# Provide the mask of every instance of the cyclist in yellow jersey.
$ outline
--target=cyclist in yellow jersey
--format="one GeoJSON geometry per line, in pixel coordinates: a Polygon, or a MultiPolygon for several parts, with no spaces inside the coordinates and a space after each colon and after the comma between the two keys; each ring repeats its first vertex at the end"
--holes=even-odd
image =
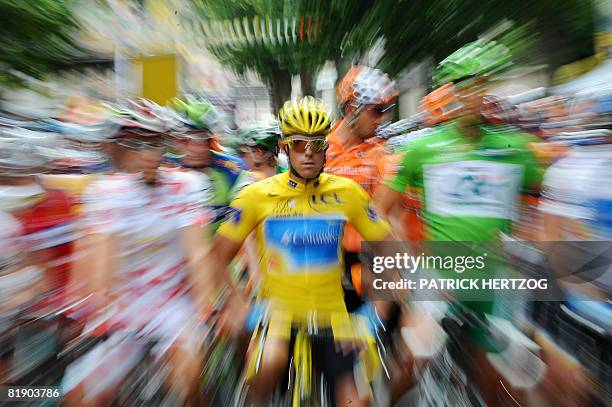
{"type": "MultiPolygon", "coordinates": [[[[271,319],[258,372],[250,383],[250,397],[253,402],[262,402],[282,377],[288,365],[288,352],[291,335],[291,323],[305,323],[309,319],[316,319],[318,327],[331,327],[333,331],[334,319],[348,318],[343,296],[341,280],[343,269],[342,258],[342,237],[346,223],[352,224],[365,240],[387,240],[390,228],[371,206],[367,193],[354,181],[322,172],[330,127],[329,115],[321,103],[310,96],[300,100],[285,103],[279,114],[279,122],[283,136],[282,145],[289,159],[290,170],[245,187],[231,204],[230,215],[220,228],[211,250],[209,270],[213,271],[211,289],[227,279],[225,274],[219,275],[218,270],[224,270],[249,234],[254,231],[258,244],[262,277],[259,297],[269,304],[271,319]]],[[[336,405],[361,405],[352,374],[355,357],[352,349],[343,354],[332,339],[323,344],[319,343],[317,365],[334,388],[336,405]]],[[[243,326],[247,310],[246,303],[236,294],[229,301],[228,320],[236,331],[243,326]]]]}

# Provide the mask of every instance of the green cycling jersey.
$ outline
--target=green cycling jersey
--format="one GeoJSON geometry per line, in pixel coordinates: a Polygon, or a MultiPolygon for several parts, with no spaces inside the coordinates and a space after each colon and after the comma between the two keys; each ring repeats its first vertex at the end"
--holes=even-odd
{"type": "Polygon", "coordinates": [[[397,176],[389,182],[388,186],[403,193],[408,187],[416,189],[422,200],[426,241],[496,241],[500,231],[508,232],[515,214],[516,204],[521,192],[537,189],[542,179],[542,174],[535,158],[527,146],[534,138],[511,127],[480,126],[480,139],[470,138],[462,133],[456,122],[451,122],[408,144],[403,150],[403,156],[397,176]]]}
{"type": "MultiPolygon", "coordinates": [[[[402,149],[403,155],[397,176],[388,183],[389,188],[402,192],[409,188],[420,196],[422,204],[422,215],[425,240],[440,242],[494,242],[499,240],[500,232],[509,232],[516,214],[521,193],[537,190],[542,178],[542,173],[535,157],[529,149],[528,144],[536,139],[509,126],[480,126],[478,138],[466,136],[456,121],[438,127],[431,133],[412,141],[402,149]]],[[[476,277],[463,275],[463,277],[479,278],[492,277],[497,273],[506,273],[501,258],[494,254],[488,258],[486,272],[476,277]]],[[[495,301],[474,301],[464,305],[477,312],[494,313],[495,301]]],[[[475,255],[482,254],[492,246],[470,244],[475,255]]],[[[445,277],[456,278],[462,276],[449,270],[439,270],[445,277]]],[[[435,250],[443,250],[438,244],[435,250]]],[[[436,253],[446,255],[452,253],[436,253]]]]}

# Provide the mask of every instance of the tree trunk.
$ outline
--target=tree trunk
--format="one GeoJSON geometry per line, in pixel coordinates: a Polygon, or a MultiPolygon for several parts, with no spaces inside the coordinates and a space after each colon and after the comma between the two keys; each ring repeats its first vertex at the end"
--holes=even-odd
{"type": "Polygon", "coordinates": [[[314,73],[311,68],[307,67],[302,67],[300,74],[301,86],[302,96],[311,96],[316,97],[316,89],[314,81],[314,73]]]}
{"type": "Polygon", "coordinates": [[[276,114],[285,101],[289,100],[291,96],[291,75],[287,72],[280,69],[275,63],[272,67],[272,77],[269,82],[272,98],[272,106],[273,110],[276,114]]]}
{"type": "Polygon", "coordinates": [[[351,67],[351,61],[347,58],[342,58],[338,56],[334,59],[334,61],[335,67],[337,72],[336,87],[341,80],[351,67]]]}

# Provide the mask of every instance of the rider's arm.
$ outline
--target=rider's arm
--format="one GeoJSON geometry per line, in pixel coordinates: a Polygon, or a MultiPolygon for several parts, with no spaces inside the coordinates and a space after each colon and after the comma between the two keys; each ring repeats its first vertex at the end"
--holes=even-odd
{"type": "Polygon", "coordinates": [[[411,184],[413,175],[416,167],[415,156],[410,148],[405,151],[401,159],[395,175],[377,188],[374,198],[374,204],[381,213],[384,218],[387,219],[398,202],[402,199],[402,195],[409,184],[411,184]]]}
{"type": "MultiPolygon", "coordinates": [[[[209,237],[210,233],[209,229],[213,218],[213,213],[209,210],[210,202],[212,195],[210,182],[207,177],[198,176],[192,173],[184,174],[184,188],[179,195],[181,202],[177,205],[181,208],[177,214],[178,225],[181,230],[182,243],[189,266],[192,284],[192,294],[200,306],[205,307],[206,303],[205,299],[209,297],[209,281],[201,274],[206,273],[207,266],[206,257],[209,252],[211,244],[209,237]]],[[[202,308],[202,313],[206,310],[202,308]]]]}
{"type": "Polygon", "coordinates": [[[113,282],[116,277],[115,273],[119,259],[117,255],[118,251],[115,240],[111,234],[93,233],[83,238],[82,247],[85,251],[84,256],[80,265],[83,269],[77,274],[86,280],[86,292],[93,294],[93,298],[96,310],[100,310],[114,300],[114,294],[112,290],[113,282]]]}
{"type": "Polygon", "coordinates": [[[258,222],[258,209],[257,204],[261,197],[255,196],[258,192],[249,186],[243,189],[231,203],[228,216],[219,229],[208,254],[205,259],[205,270],[206,276],[204,281],[207,286],[205,300],[209,305],[214,299],[214,294],[226,285],[233,289],[229,273],[227,267],[236,255],[249,235],[255,228],[258,222]]]}
{"type": "Polygon", "coordinates": [[[548,242],[552,242],[564,240],[564,231],[567,231],[576,222],[573,215],[580,206],[576,206],[569,202],[567,198],[572,196],[581,197],[578,187],[571,183],[558,164],[554,164],[546,170],[542,183],[542,193],[538,205],[538,210],[542,217],[542,229],[540,238],[544,250],[547,250],[548,242]]]}
{"type": "MultiPolygon", "coordinates": [[[[522,152],[526,156],[524,161],[525,165],[524,183],[523,188],[525,193],[527,193],[539,195],[544,176],[544,172],[539,160],[529,146],[528,142],[522,152]]],[[[529,141],[533,139],[531,137],[526,139],[529,141]]]]}
{"type": "Polygon", "coordinates": [[[84,295],[92,294],[92,299],[96,310],[100,310],[112,300],[112,291],[114,274],[119,260],[120,249],[116,244],[115,234],[120,222],[116,217],[118,210],[117,203],[103,186],[97,183],[88,188],[84,195],[84,205],[79,227],[82,232],[82,237],[75,243],[75,261],[70,282],[81,289],[77,290],[84,295]]]}
{"type": "Polygon", "coordinates": [[[402,193],[392,188],[385,184],[382,184],[377,190],[374,196],[374,204],[384,218],[388,219],[393,209],[396,205],[398,201],[402,199],[402,193]]]}
{"type": "Polygon", "coordinates": [[[256,281],[259,277],[259,261],[256,244],[255,237],[252,233],[247,239],[245,243],[245,254],[247,263],[247,267],[250,281],[256,281]]]}
{"type": "MultiPolygon", "coordinates": [[[[355,183],[354,196],[350,198],[354,205],[351,205],[348,215],[348,219],[365,241],[387,241],[394,240],[392,235],[390,226],[383,218],[379,216],[377,211],[373,206],[366,192],[359,186],[355,183]]],[[[372,304],[383,321],[387,320],[391,307],[391,303],[387,301],[374,301],[372,304]]],[[[362,275],[362,284],[370,285],[370,275],[362,275]]]]}
{"type": "Polygon", "coordinates": [[[183,174],[184,178],[183,188],[177,195],[178,200],[177,205],[180,209],[176,215],[179,229],[182,230],[182,241],[191,270],[201,268],[203,260],[208,251],[210,244],[208,237],[210,233],[208,229],[213,218],[213,214],[209,209],[210,200],[212,194],[210,184],[207,178],[199,177],[191,173],[187,174],[183,174]]]}
{"type": "MultiPolygon", "coordinates": [[[[257,257],[257,249],[254,236],[251,234],[243,243],[246,260],[247,264],[246,264],[249,275],[249,279],[252,281],[259,275],[259,260],[257,257]]],[[[253,173],[249,171],[242,171],[240,176],[232,189],[232,193],[231,198],[234,199],[238,194],[243,189],[247,186],[259,181],[259,178],[253,173]]]]}
{"type": "Polygon", "coordinates": [[[388,240],[390,233],[390,227],[386,220],[379,216],[378,212],[374,207],[366,191],[355,182],[354,187],[351,191],[352,196],[350,198],[351,204],[346,214],[349,222],[352,224],[365,241],[373,241],[388,240]]]}
{"type": "Polygon", "coordinates": [[[198,296],[198,303],[206,310],[215,305],[216,296],[221,289],[229,287],[233,294],[236,294],[230,275],[228,271],[228,267],[241,248],[242,242],[235,241],[222,235],[217,234],[214,239],[211,245],[207,255],[204,259],[203,270],[204,275],[196,280],[198,296]]]}
{"type": "MultiPolygon", "coordinates": [[[[376,181],[374,189],[374,198],[384,196],[378,194],[379,189],[384,186],[385,181],[393,179],[397,174],[402,156],[397,154],[384,153],[378,161],[377,166],[376,181]]],[[[374,206],[387,220],[391,225],[394,236],[397,240],[404,240],[406,235],[404,228],[404,219],[406,212],[400,197],[395,200],[389,209],[385,208],[384,214],[379,206],[379,202],[373,201],[374,206]]]]}

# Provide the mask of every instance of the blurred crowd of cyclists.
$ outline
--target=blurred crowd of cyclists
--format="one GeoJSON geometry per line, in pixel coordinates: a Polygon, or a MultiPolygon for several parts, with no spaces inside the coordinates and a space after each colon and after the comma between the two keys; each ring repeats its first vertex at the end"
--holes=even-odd
{"type": "Polygon", "coordinates": [[[609,242],[612,237],[612,89],[577,96],[550,94],[542,88],[509,95],[494,91],[497,75],[512,64],[508,49],[494,42],[476,41],[441,61],[433,73],[434,90],[423,99],[418,115],[391,123],[398,95],[395,83],[381,70],[356,65],[339,82],[336,95],[341,117],[333,121],[327,107],[311,96],[285,103],[274,122],[254,123],[231,133],[220,125],[219,108],[199,97],[176,98],[164,106],[140,98],[111,103],[77,99],[58,117],[27,117],[27,106],[20,107],[21,117],[4,111],[0,116],[0,385],[61,387],[62,400],[46,400],[47,405],[353,405],[536,405],[567,406],[608,405],[612,402],[611,305],[612,274],[609,249],[586,255],[581,242],[609,242]],[[524,248],[504,273],[534,273],[554,281],[563,297],[558,301],[463,301],[449,295],[423,302],[407,292],[384,300],[372,298],[371,277],[360,256],[362,241],[524,242],[524,248]],[[572,273],[591,260],[587,272],[572,273]]]}

